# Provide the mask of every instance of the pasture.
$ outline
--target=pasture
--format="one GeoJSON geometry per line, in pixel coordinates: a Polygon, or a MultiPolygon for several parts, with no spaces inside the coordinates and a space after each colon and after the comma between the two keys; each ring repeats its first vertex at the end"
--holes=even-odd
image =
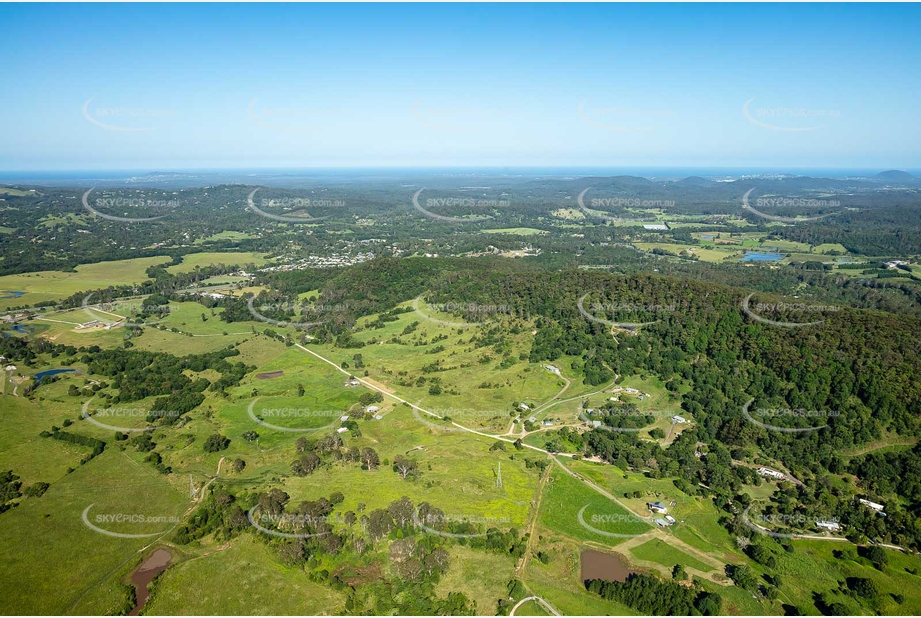
{"type": "Polygon", "coordinates": [[[345,595],[321,583],[311,582],[302,569],[280,565],[275,551],[248,533],[223,546],[212,549],[206,553],[172,564],[158,579],[155,592],[145,609],[146,615],[242,615],[256,613],[270,615],[331,615],[344,605],[345,595]]]}
{"type": "Polygon", "coordinates": [[[61,300],[78,292],[124,284],[138,283],[147,279],[146,270],[150,266],[167,262],[170,258],[163,256],[149,257],[78,265],[73,272],[55,271],[44,271],[4,276],[0,277],[0,290],[10,290],[24,293],[21,297],[12,299],[0,299],[0,310],[15,306],[30,305],[40,302],[61,300]]]}
{"type": "Polygon", "coordinates": [[[124,601],[123,593],[116,587],[120,569],[133,559],[161,533],[167,533],[175,523],[171,519],[182,515],[188,503],[187,496],[173,489],[164,477],[147,465],[141,464],[113,448],[54,482],[42,497],[25,499],[19,506],[3,514],[4,525],[0,527],[0,544],[3,548],[3,558],[0,562],[0,592],[7,612],[23,614],[104,614],[113,612],[124,601]],[[132,534],[152,534],[156,536],[137,538],[118,538],[93,530],[83,522],[82,513],[91,506],[87,516],[91,524],[110,532],[132,534]],[[126,522],[125,517],[144,518],[144,521],[126,522]]]}
{"type": "Polygon", "coordinates": [[[193,271],[197,267],[204,267],[214,265],[238,265],[242,268],[245,264],[254,264],[258,267],[268,263],[263,254],[248,252],[203,252],[184,255],[181,264],[168,267],[167,271],[173,274],[193,271]]]}

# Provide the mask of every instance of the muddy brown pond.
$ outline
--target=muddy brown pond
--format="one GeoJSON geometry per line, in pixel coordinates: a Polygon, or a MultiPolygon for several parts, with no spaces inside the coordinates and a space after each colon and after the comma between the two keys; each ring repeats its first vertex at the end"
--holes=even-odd
{"type": "Polygon", "coordinates": [[[147,587],[153,579],[167,568],[171,562],[172,556],[167,550],[162,549],[158,549],[151,554],[132,574],[131,580],[136,589],[136,606],[129,612],[128,616],[136,616],[143,608],[146,604],[150,593],[147,587]]]}
{"type": "Polygon", "coordinates": [[[580,557],[582,581],[597,579],[611,581],[625,582],[628,576],[634,573],[629,567],[628,563],[618,555],[589,549],[582,551],[580,557]]]}

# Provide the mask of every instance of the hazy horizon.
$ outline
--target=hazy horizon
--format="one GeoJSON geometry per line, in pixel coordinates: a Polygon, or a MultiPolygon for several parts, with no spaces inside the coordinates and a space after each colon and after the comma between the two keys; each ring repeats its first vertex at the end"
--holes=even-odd
{"type": "Polygon", "coordinates": [[[7,5],[0,6],[0,17],[7,26],[0,53],[11,60],[0,71],[12,94],[0,102],[0,169],[24,171],[388,167],[479,167],[833,169],[921,169],[921,130],[915,113],[921,48],[915,29],[921,10],[918,5],[713,4],[368,5],[280,4],[246,5],[7,5]]]}

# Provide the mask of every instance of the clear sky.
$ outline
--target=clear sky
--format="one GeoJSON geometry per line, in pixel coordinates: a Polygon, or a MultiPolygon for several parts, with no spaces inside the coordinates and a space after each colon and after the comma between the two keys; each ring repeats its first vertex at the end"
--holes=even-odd
{"type": "Polygon", "coordinates": [[[84,170],[347,166],[722,166],[894,168],[921,168],[921,35],[921,5],[774,5],[570,4],[438,5],[146,4],[44,5],[4,4],[0,6],[0,93],[0,170],[84,170]]]}

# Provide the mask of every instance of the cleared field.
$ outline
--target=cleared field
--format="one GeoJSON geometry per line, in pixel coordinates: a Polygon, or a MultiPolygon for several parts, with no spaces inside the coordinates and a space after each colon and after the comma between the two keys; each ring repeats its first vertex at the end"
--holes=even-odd
{"type": "Polygon", "coordinates": [[[726,529],[718,524],[720,514],[711,501],[698,496],[689,496],[678,490],[670,479],[651,479],[635,472],[625,472],[614,466],[583,461],[562,460],[565,465],[609,491],[636,513],[649,513],[645,503],[658,500],[667,503],[670,514],[678,520],[679,524],[668,529],[669,533],[696,549],[724,563],[747,563],[748,559],[738,551],[736,544],[726,529]],[[633,497],[633,492],[640,492],[640,497],[633,497]]]}
{"type": "Polygon", "coordinates": [[[781,252],[798,253],[809,253],[812,251],[812,247],[809,243],[781,240],[766,240],[761,243],[761,247],[765,249],[772,248],[777,249],[781,252]]]}
{"type": "Polygon", "coordinates": [[[9,187],[0,187],[0,195],[8,195],[20,197],[25,196],[36,194],[35,190],[28,190],[26,191],[9,187]]]}
{"type": "Polygon", "coordinates": [[[23,398],[6,396],[0,399],[0,423],[3,427],[0,437],[0,470],[12,470],[21,477],[24,487],[39,481],[53,482],[63,477],[69,467],[76,466],[88,449],[76,445],[41,437],[38,434],[54,425],[60,426],[66,418],[74,420],[79,413],[79,408],[75,410],[52,404],[30,402],[23,398]]]}
{"type": "MultiPolygon", "coordinates": [[[[813,603],[814,592],[836,592],[839,583],[849,577],[859,577],[871,579],[880,592],[878,609],[880,615],[917,615],[921,610],[921,599],[905,592],[918,588],[919,576],[911,574],[907,569],[917,567],[917,559],[897,551],[887,551],[889,563],[884,571],[877,570],[865,559],[857,557],[855,548],[841,543],[817,541],[794,541],[795,552],[791,553],[781,551],[777,554],[778,560],[777,571],[783,579],[784,584],[781,590],[781,599],[804,609],[809,613],[819,613],[813,603]],[[835,558],[833,551],[846,549],[847,558],[835,558]],[[901,605],[895,601],[892,595],[904,595],[904,601],[901,605]]],[[[848,595],[838,593],[834,600],[844,603],[852,614],[865,614],[869,609],[848,595]]]]}
{"type": "Polygon", "coordinates": [[[168,267],[167,271],[173,274],[192,271],[197,267],[202,267],[221,264],[226,265],[238,265],[242,267],[247,264],[254,264],[258,266],[264,265],[268,261],[264,258],[264,254],[249,252],[227,252],[223,253],[209,252],[204,252],[184,255],[182,263],[178,265],[168,267]]]}
{"type": "Polygon", "coordinates": [[[78,265],[73,272],[51,271],[42,271],[24,274],[0,276],[0,290],[7,290],[25,293],[17,299],[0,299],[0,310],[15,306],[35,304],[39,302],[60,300],[81,291],[108,287],[114,285],[137,283],[147,280],[146,269],[150,266],[167,262],[171,259],[164,256],[151,257],[78,265]]]}
{"type": "Polygon", "coordinates": [[[3,557],[0,561],[0,591],[6,612],[17,614],[71,614],[83,596],[93,591],[92,606],[81,605],[81,613],[106,614],[115,611],[124,598],[115,586],[116,572],[154,538],[116,538],[93,530],[82,521],[82,514],[87,507],[91,507],[88,518],[91,523],[110,532],[133,534],[150,534],[168,531],[173,525],[168,518],[181,516],[189,502],[186,496],[170,487],[165,478],[150,467],[137,463],[125,454],[112,449],[54,483],[41,498],[27,500],[18,507],[4,514],[0,534],[3,557]],[[99,519],[126,515],[157,519],[143,522],[103,521],[99,519]]]}
{"type": "MultiPolygon", "coordinates": [[[[416,480],[403,480],[387,463],[372,471],[360,469],[357,464],[343,464],[302,478],[294,477],[285,480],[284,487],[294,500],[310,499],[338,490],[344,494],[343,510],[357,510],[359,503],[364,503],[367,510],[383,507],[405,495],[416,503],[427,502],[443,510],[446,516],[461,519],[477,518],[485,524],[501,529],[523,529],[539,476],[535,469],[527,469],[525,463],[529,457],[519,454],[513,461],[507,452],[489,450],[492,440],[465,433],[421,429],[405,406],[386,414],[383,420],[361,422],[362,437],[354,438],[348,433],[342,434],[346,446],[371,447],[378,452],[382,462],[390,461],[399,453],[417,461],[420,475],[416,480]],[[496,476],[501,463],[502,488],[496,486],[496,476]]],[[[280,465],[287,465],[294,457],[293,448],[281,449],[280,465]]],[[[293,436],[287,444],[294,444],[293,436]]]]}
{"type": "Polygon", "coordinates": [[[643,251],[652,251],[655,249],[659,249],[675,255],[678,255],[684,252],[688,255],[697,255],[702,261],[709,262],[719,262],[739,254],[739,249],[706,248],[693,245],[688,245],[669,243],[652,243],[638,242],[633,245],[643,251]]]}
{"type": "Polygon", "coordinates": [[[824,244],[817,245],[812,248],[812,251],[816,253],[823,253],[838,252],[842,254],[847,254],[848,252],[846,248],[842,244],[838,243],[822,243],[824,244]]]}
{"type": "Polygon", "coordinates": [[[239,240],[255,238],[256,236],[240,232],[230,231],[224,231],[208,237],[196,239],[193,244],[196,245],[200,245],[212,242],[227,240],[239,240]]]}
{"type": "Polygon", "coordinates": [[[344,605],[345,595],[325,585],[310,581],[303,569],[280,565],[276,552],[249,534],[233,540],[226,549],[171,565],[159,578],[155,590],[145,610],[146,615],[244,615],[248,614],[281,615],[333,615],[344,605]]]}
{"type": "MultiPolygon", "coordinates": [[[[434,589],[439,597],[443,597],[452,592],[461,592],[471,599],[476,601],[478,615],[496,616],[498,600],[507,597],[507,584],[514,576],[515,560],[511,557],[469,548],[461,545],[453,545],[448,548],[450,555],[450,566],[434,589]]],[[[515,615],[529,615],[521,612],[524,606],[515,615]]]]}
{"type": "Polygon", "coordinates": [[[700,571],[707,572],[712,570],[712,566],[702,562],[668,544],[663,540],[656,538],[630,549],[630,553],[640,560],[658,563],[670,569],[677,564],[687,567],[691,567],[700,571]]]}
{"type": "MultiPolygon", "coordinates": [[[[539,365],[520,360],[518,356],[527,350],[530,337],[529,330],[508,338],[510,350],[507,364],[489,348],[475,348],[468,342],[481,326],[474,324],[466,325],[454,314],[435,312],[421,302],[419,311],[400,314],[397,320],[378,329],[366,328],[355,333],[354,338],[369,344],[359,349],[345,350],[328,345],[309,344],[309,348],[337,363],[346,363],[358,375],[365,375],[396,390],[402,398],[431,411],[473,428],[504,433],[510,426],[514,402],[543,403],[562,390],[565,382],[539,365]],[[354,354],[361,354],[362,366],[356,367],[354,354]],[[440,384],[440,394],[434,394],[432,384],[440,384]]],[[[565,394],[566,398],[596,389],[574,381],[565,394]]],[[[567,358],[558,363],[565,376],[571,369],[567,358]]],[[[374,316],[358,321],[362,327],[374,320],[374,316]]],[[[500,318],[487,318],[487,323],[500,318]]]]}
{"type": "Polygon", "coordinates": [[[615,602],[609,601],[587,591],[581,579],[580,553],[586,547],[583,543],[561,536],[542,528],[533,552],[541,552],[549,557],[549,564],[544,564],[533,556],[520,577],[530,593],[542,597],[563,615],[607,616],[638,615],[636,611],[629,607],[615,602]]]}
{"type": "Polygon", "coordinates": [[[633,536],[637,536],[649,530],[650,526],[611,500],[560,470],[555,469],[552,473],[553,482],[549,484],[541,503],[539,524],[578,540],[599,542],[607,546],[615,546],[633,536]]]}

